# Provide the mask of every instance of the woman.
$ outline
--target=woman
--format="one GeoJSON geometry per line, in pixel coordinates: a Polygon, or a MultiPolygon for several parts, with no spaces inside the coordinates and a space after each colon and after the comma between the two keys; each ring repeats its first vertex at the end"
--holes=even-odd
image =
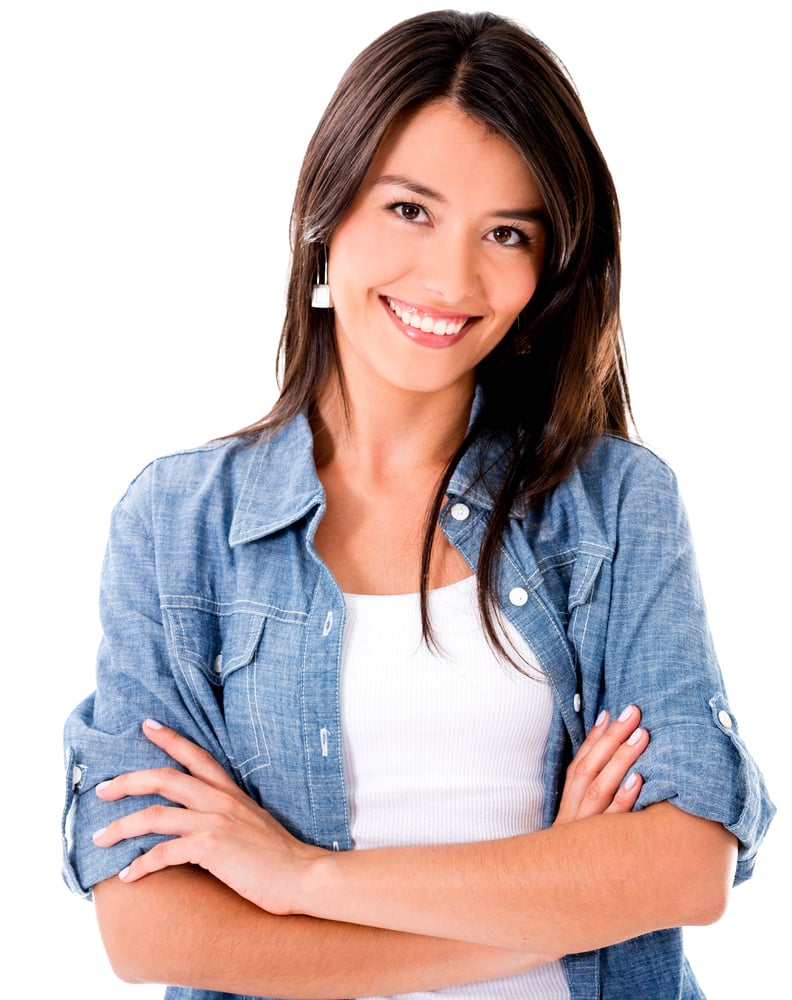
{"type": "Polygon", "coordinates": [[[758,772],[740,741],[711,648],[685,520],[670,471],[628,439],[628,403],[618,327],[618,213],[613,184],[572,87],[555,59],[536,39],[498,17],[444,12],[408,20],[376,40],[347,71],[308,148],[293,210],[293,262],[282,342],[283,392],[270,415],[237,436],[151,464],[116,508],[103,578],[104,632],[96,691],[67,723],[72,821],[67,877],[78,892],[93,892],[108,954],[123,978],[178,984],[168,996],[379,996],[448,988],[447,997],[700,997],[675,927],[718,919],[731,882],[748,876],[772,811],[758,772]]]}

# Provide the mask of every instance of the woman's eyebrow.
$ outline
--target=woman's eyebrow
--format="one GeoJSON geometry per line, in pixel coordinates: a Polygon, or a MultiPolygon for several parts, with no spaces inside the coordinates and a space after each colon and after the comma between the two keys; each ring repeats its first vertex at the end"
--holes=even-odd
{"type": "Polygon", "coordinates": [[[439,193],[429,188],[417,181],[403,175],[386,174],[376,178],[373,182],[374,185],[392,185],[406,188],[419,196],[432,199],[441,202],[446,202],[447,199],[439,193]]]}
{"type": "Polygon", "coordinates": [[[500,217],[507,217],[528,222],[535,222],[545,225],[547,222],[547,214],[543,206],[536,206],[538,207],[510,209],[500,209],[492,213],[493,216],[500,217]]]}

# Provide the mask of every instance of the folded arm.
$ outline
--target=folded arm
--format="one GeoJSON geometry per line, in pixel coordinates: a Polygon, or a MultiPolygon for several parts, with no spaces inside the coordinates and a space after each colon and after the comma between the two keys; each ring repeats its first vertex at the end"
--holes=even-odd
{"type": "MultiPolygon", "coordinates": [[[[611,807],[603,808],[604,796],[614,792],[613,778],[620,780],[628,770],[621,755],[646,749],[649,736],[637,727],[639,713],[633,707],[606,730],[596,726],[568,768],[559,815],[552,828],[527,835],[486,842],[424,847],[383,848],[340,854],[318,853],[296,870],[297,877],[286,887],[283,910],[336,919],[532,952],[569,954],[601,948],[658,929],[715,922],[723,914],[734,878],[738,846],[736,838],[720,824],[685,812],[665,800],[635,812],[620,806],[618,795],[611,807]]],[[[626,781],[617,794],[638,796],[638,782],[626,781]]]]}
{"type": "MultiPolygon", "coordinates": [[[[163,768],[123,775],[97,790],[106,799],[157,791],[187,807],[157,806],[134,813],[97,833],[95,843],[105,846],[149,829],[177,835],[136,860],[119,878],[96,886],[97,913],[107,949],[118,975],[132,981],[165,981],[241,992],[301,997],[402,992],[517,974],[574,949],[574,943],[593,932],[610,942],[629,935],[646,915],[615,919],[620,907],[630,902],[613,896],[599,908],[586,902],[588,895],[612,892],[612,875],[604,872],[593,879],[584,870],[605,830],[587,823],[625,819],[640,789],[640,780],[621,782],[649,741],[635,709],[631,718],[595,728],[569,769],[556,828],[538,834],[481,844],[339,853],[322,851],[296,841],[239,790],[210,756],[171,730],[146,727],[147,735],[188,769],[189,775],[163,768]],[[534,949],[531,939],[546,941],[546,947],[534,949]],[[214,876],[189,865],[212,868],[214,876]]],[[[629,853],[628,833],[610,847],[602,866],[618,872],[629,853]]]]}
{"type": "Polygon", "coordinates": [[[715,922],[724,910],[736,860],[736,839],[718,824],[686,814],[668,803],[659,803],[635,814],[595,816],[525,836],[477,844],[372,850],[314,858],[293,890],[292,910],[340,919],[516,949],[559,950],[564,954],[595,949],[660,928],[715,922]]]}
{"type": "Polygon", "coordinates": [[[248,995],[325,1000],[329,998],[400,993],[519,974],[547,961],[551,956],[533,956],[525,953],[300,916],[278,916],[265,912],[198,867],[186,866],[163,869],[131,885],[113,877],[94,887],[97,916],[105,947],[116,975],[128,982],[167,983],[248,995]]]}

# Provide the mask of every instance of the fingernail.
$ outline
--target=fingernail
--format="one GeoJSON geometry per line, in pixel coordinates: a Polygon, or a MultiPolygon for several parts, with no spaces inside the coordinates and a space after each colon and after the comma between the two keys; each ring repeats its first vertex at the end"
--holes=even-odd
{"type": "Polygon", "coordinates": [[[94,832],[92,836],[93,841],[100,839],[105,832],[107,828],[103,827],[94,832]]]}
{"type": "Polygon", "coordinates": [[[628,745],[634,745],[639,742],[643,735],[644,730],[638,728],[631,734],[627,741],[628,745]]]}
{"type": "Polygon", "coordinates": [[[619,717],[619,721],[623,722],[628,720],[631,716],[634,710],[634,706],[630,705],[624,709],[619,717]]]}
{"type": "Polygon", "coordinates": [[[154,730],[158,730],[163,728],[160,723],[152,719],[146,719],[143,724],[146,727],[154,730]]]}
{"type": "Polygon", "coordinates": [[[122,880],[126,879],[129,873],[129,865],[119,872],[118,877],[122,880]]]}
{"type": "Polygon", "coordinates": [[[595,724],[595,728],[601,726],[605,721],[607,717],[607,710],[603,709],[598,716],[595,724]]]}
{"type": "Polygon", "coordinates": [[[626,780],[623,786],[625,790],[630,790],[636,783],[638,779],[638,775],[635,773],[631,773],[626,780]]]}
{"type": "Polygon", "coordinates": [[[110,780],[105,780],[98,784],[95,789],[96,793],[98,793],[109,786],[111,782],[110,780]]]}

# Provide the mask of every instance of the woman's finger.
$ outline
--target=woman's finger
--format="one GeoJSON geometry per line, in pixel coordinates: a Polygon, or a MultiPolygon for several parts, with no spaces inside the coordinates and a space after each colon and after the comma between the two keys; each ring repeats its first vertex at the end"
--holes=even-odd
{"type": "Polygon", "coordinates": [[[158,804],[130,814],[112,822],[108,826],[96,831],[91,838],[98,847],[110,847],[124,840],[148,834],[157,834],[171,836],[184,836],[195,831],[196,825],[196,814],[186,809],[158,804]]]}
{"type": "Polygon", "coordinates": [[[607,709],[603,709],[600,713],[593,727],[587,734],[581,746],[575,755],[574,761],[579,761],[587,755],[607,732],[610,719],[610,715],[607,709]]]}
{"type": "Polygon", "coordinates": [[[157,795],[179,805],[202,812],[213,811],[223,812],[239,793],[235,785],[233,792],[218,788],[197,777],[170,767],[147,769],[125,773],[96,786],[96,796],[108,801],[115,801],[128,796],[157,795]]]}
{"type": "Polygon", "coordinates": [[[629,812],[634,808],[643,785],[643,777],[636,772],[632,772],[617,791],[610,804],[605,811],[607,813],[625,813],[629,812]]]}
{"type": "Polygon", "coordinates": [[[644,728],[636,728],[625,741],[617,745],[611,756],[607,759],[598,772],[592,771],[589,776],[589,780],[581,804],[585,815],[603,811],[610,803],[636,763],[649,744],[649,734],[644,728]]]}
{"type": "MultiPolygon", "coordinates": [[[[629,706],[608,726],[608,714],[604,711],[568,767],[557,822],[564,822],[607,811],[632,767],[648,745],[648,733],[639,727],[641,712],[636,706],[629,706]]],[[[631,799],[629,792],[624,792],[619,799],[617,811],[622,811],[623,803],[631,799]]]]}
{"type": "Polygon", "coordinates": [[[217,788],[236,789],[237,785],[227,772],[212,756],[208,751],[189,740],[171,728],[163,725],[152,719],[146,719],[143,724],[143,731],[147,738],[185,768],[194,776],[217,788]]]}
{"type": "Polygon", "coordinates": [[[194,839],[182,838],[178,838],[161,842],[131,862],[126,868],[119,872],[118,877],[125,882],[134,882],[148,874],[167,868],[191,864],[206,867],[199,856],[195,851],[196,843],[194,839]]]}
{"type": "Polygon", "coordinates": [[[599,722],[603,715],[608,719],[607,712],[603,712],[591,732],[586,739],[570,765],[570,769],[581,774],[596,773],[611,759],[616,750],[626,742],[638,728],[641,718],[641,712],[636,706],[630,705],[625,708],[619,716],[607,726],[599,722]]]}
{"type": "MultiPolygon", "coordinates": [[[[640,710],[632,705],[624,709],[620,716],[608,725],[604,725],[597,720],[600,724],[595,726],[568,767],[565,787],[575,799],[576,804],[582,801],[592,780],[596,778],[622,747],[635,745],[636,736],[641,716],[640,710]]],[[[614,787],[626,776],[627,771],[625,768],[614,787]]],[[[621,756],[629,756],[629,750],[621,756]]]]}
{"type": "Polygon", "coordinates": [[[622,743],[617,745],[611,756],[600,769],[582,767],[576,774],[572,782],[573,800],[576,804],[576,819],[598,814],[608,810],[623,782],[649,743],[649,736],[645,729],[638,728],[622,743]]]}

